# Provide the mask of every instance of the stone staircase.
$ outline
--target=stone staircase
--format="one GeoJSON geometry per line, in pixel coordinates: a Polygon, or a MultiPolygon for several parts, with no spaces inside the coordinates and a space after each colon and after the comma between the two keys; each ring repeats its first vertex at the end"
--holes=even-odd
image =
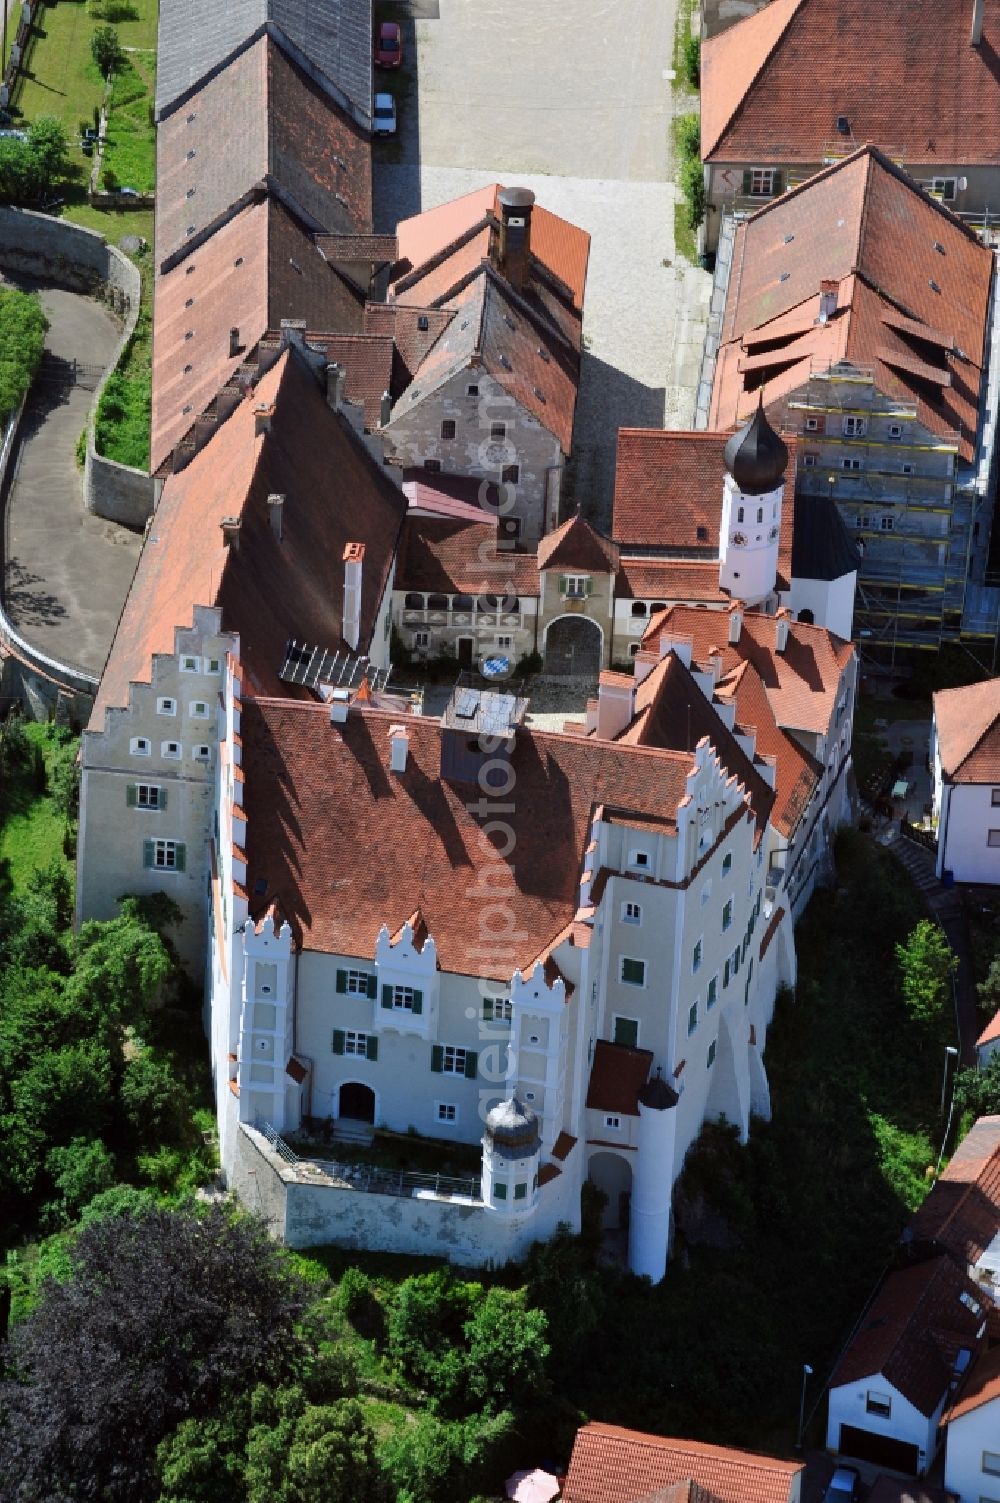
{"type": "Polygon", "coordinates": [[[359,1146],[370,1147],[374,1141],[374,1128],[371,1124],[348,1118],[337,1118],[333,1126],[333,1143],[348,1143],[359,1146]]]}
{"type": "Polygon", "coordinates": [[[957,889],[944,887],[935,874],[935,859],[931,852],[900,833],[897,823],[893,839],[885,843],[887,848],[906,870],[923,897],[928,907],[947,930],[945,919],[960,919],[962,914],[962,905],[957,889]]]}

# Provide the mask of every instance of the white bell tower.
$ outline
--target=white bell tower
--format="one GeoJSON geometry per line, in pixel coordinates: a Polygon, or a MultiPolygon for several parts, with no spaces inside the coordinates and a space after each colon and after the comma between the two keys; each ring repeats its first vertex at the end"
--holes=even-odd
{"type": "Polygon", "coordinates": [[[720,587],[752,607],[764,604],[776,591],[785,474],[789,450],[768,421],[761,398],[753,418],[733,434],[727,442],[724,453],[726,471],[720,533],[720,587]]]}

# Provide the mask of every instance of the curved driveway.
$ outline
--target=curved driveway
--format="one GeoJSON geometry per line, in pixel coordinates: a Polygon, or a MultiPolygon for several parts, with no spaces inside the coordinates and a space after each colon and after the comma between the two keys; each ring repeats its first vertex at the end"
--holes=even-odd
{"type": "MultiPolygon", "coordinates": [[[[17,630],[34,646],[54,658],[97,674],[102,670],[139,555],[142,536],[86,512],[83,500],[83,471],[76,464],[76,448],[94,398],[94,390],[62,380],[37,380],[23,416],[4,515],[3,606],[17,630]]],[[[73,361],[103,368],[113,358],[121,328],[99,301],[53,286],[8,274],[6,282],[38,292],[51,326],[46,339],[47,367],[68,372],[73,361]]]]}

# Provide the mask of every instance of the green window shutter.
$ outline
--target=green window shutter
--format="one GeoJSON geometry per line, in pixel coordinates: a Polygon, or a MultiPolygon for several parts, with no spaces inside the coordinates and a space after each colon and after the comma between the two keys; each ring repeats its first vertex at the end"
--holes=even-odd
{"type": "Polygon", "coordinates": [[[773,191],[774,195],[782,194],[784,187],[784,174],[780,171],[775,171],[773,178],[773,191]]]}
{"type": "Polygon", "coordinates": [[[178,844],[175,848],[175,870],[182,872],[185,870],[186,862],[186,848],[184,844],[178,844]]]}
{"type": "Polygon", "coordinates": [[[750,170],[744,170],[742,177],[742,195],[750,195],[752,188],[752,174],[750,170]]]}
{"type": "Polygon", "coordinates": [[[377,978],[375,974],[370,974],[367,979],[367,998],[374,1001],[377,995],[377,978]]]}
{"type": "Polygon", "coordinates": [[[157,800],[157,808],[160,810],[165,810],[167,806],[167,789],[163,787],[158,789],[157,800]]]}
{"type": "Polygon", "coordinates": [[[347,972],[343,969],[337,969],[336,974],[336,993],[341,994],[346,993],[347,979],[347,972]]]}
{"type": "Polygon", "coordinates": [[[431,1057],[431,1066],[432,1072],[438,1073],[442,1073],[443,1069],[443,1046],[436,1044],[432,1046],[431,1057]]]}
{"type": "Polygon", "coordinates": [[[507,1187],[505,1183],[494,1183],[493,1190],[494,1198],[498,1200],[506,1200],[507,1196],[507,1187]]]}
{"type": "Polygon", "coordinates": [[[332,1036],[332,1051],[334,1054],[343,1055],[345,1051],[345,1030],[338,1029],[333,1031],[332,1036]]]}
{"type": "Polygon", "coordinates": [[[137,802],[137,787],[133,784],[127,785],[127,807],[135,807],[137,802]]]}
{"type": "Polygon", "coordinates": [[[414,989],[412,1003],[412,1011],[413,1015],[420,1015],[422,1012],[422,992],[414,989]]]}
{"type": "Polygon", "coordinates": [[[559,584],[559,594],[565,596],[567,592],[567,582],[565,577],[560,577],[559,584]]]}
{"type": "Polygon", "coordinates": [[[377,1061],[378,1057],[378,1038],[373,1035],[368,1035],[366,1041],[366,1056],[369,1061],[377,1061]]]}
{"type": "Polygon", "coordinates": [[[728,986],[730,978],[730,962],[727,958],[724,968],[724,972],[723,987],[728,986]]]}
{"type": "Polygon", "coordinates": [[[148,839],[143,842],[143,864],[145,868],[152,868],[154,864],[154,843],[152,839],[148,839]]]}
{"type": "Polygon", "coordinates": [[[477,1072],[477,1066],[478,1056],[475,1051],[467,1051],[465,1062],[465,1077],[469,1079],[475,1079],[477,1072]]]}
{"type": "Polygon", "coordinates": [[[391,1009],[393,1005],[393,990],[391,986],[387,985],[383,985],[382,990],[381,1005],[383,1009],[391,1009]]]}
{"type": "Polygon", "coordinates": [[[514,1188],[514,1200],[520,1200],[525,1199],[527,1194],[527,1187],[526,1183],[517,1183],[514,1188]]]}
{"type": "Polygon", "coordinates": [[[584,594],[587,598],[592,594],[593,582],[591,579],[587,579],[584,584],[584,594]]]}
{"type": "Polygon", "coordinates": [[[483,1021],[489,1022],[493,1021],[493,1004],[492,999],[487,997],[483,999],[483,1021]]]}

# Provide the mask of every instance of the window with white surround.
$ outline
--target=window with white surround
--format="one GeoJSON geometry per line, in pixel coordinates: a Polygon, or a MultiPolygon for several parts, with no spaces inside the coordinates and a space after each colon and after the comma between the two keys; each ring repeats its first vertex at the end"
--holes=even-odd
{"type": "Polygon", "coordinates": [[[605,1127],[614,1130],[620,1130],[621,1125],[620,1116],[608,1114],[604,1118],[605,1127]]]}
{"type": "Polygon", "coordinates": [[[622,906],[622,922],[630,924],[639,925],[641,922],[641,907],[638,903],[632,902],[625,902],[622,906]]]}
{"type": "Polygon", "coordinates": [[[954,200],[956,195],[956,177],[934,177],[932,181],[932,193],[940,196],[944,202],[950,202],[954,200]]]}
{"type": "Polygon", "coordinates": [[[345,1030],[345,1043],[344,1054],[367,1059],[368,1051],[368,1037],[366,1033],[353,1030],[345,1030]]]}
{"type": "Polygon", "coordinates": [[[458,1109],[457,1104],[441,1102],[435,1103],[436,1116],[436,1120],[439,1124],[450,1125],[455,1125],[458,1120],[458,1109]]]}
{"type": "Polygon", "coordinates": [[[637,1019],[615,1014],[613,1020],[613,1042],[618,1045],[634,1048],[638,1046],[639,1024],[637,1019]]]}
{"type": "Polygon", "coordinates": [[[159,697],[157,700],[157,713],[161,715],[168,715],[172,716],[176,714],[177,705],[176,700],[170,697],[159,697]]]}
{"type": "Polygon", "coordinates": [[[210,761],[211,757],[211,747],[206,744],[198,744],[192,750],[192,756],[194,760],[204,762],[210,761]]]}
{"type": "Polygon", "coordinates": [[[512,1003],[511,998],[495,997],[483,997],[483,1015],[484,1021],[502,1024],[510,1024],[512,1020],[512,1003]]]}
{"type": "Polygon", "coordinates": [[[185,844],[174,840],[154,838],[144,841],[144,867],[162,871],[173,871],[182,872],[185,868],[185,844]]]}
{"type": "Polygon", "coordinates": [[[641,987],[645,985],[645,961],[622,956],[620,966],[620,979],[625,984],[641,987]]]}
{"type": "Polygon", "coordinates": [[[988,841],[987,839],[988,848],[1000,848],[1000,829],[992,829],[988,831],[988,841]]]}
{"type": "Polygon", "coordinates": [[[884,532],[889,532],[894,530],[894,517],[891,515],[882,515],[880,518],[880,530],[884,532]]]}
{"type": "Polygon", "coordinates": [[[843,419],[843,433],[845,437],[864,437],[867,429],[867,420],[864,416],[852,415],[845,415],[843,419]]]}
{"type": "Polygon", "coordinates": [[[733,863],[733,858],[731,853],[727,853],[724,858],[722,865],[722,875],[725,876],[731,872],[733,863]]]}
{"type": "Polygon", "coordinates": [[[880,1392],[868,1390],[866,1396],[866,1412],[884,1418],[891,1418],[891,1396],[880,1392]]]}
{"type": "Polygon", "coordinates": [[[466,1075],[467,1053],[465,1048],[446,1045],[443,1047],[442,1064],[442,1072],[462,1076],[466,1075]]]}
{"type": "Polygon", "coordinates": [[[718,976],[716,975],[709,981],[707,991],[706,1002],[706,1006],[709,1011],[716,1003],[718,998],[718,976]]]}
{"type": "Polygon", "coordinates": [[[201,701],[191,701],[189,708],[189,713],[192,718],[207,718],[209,714],[209,710],[207,702],[201,701]]]}
{"type": "Polygon", "coordinates": [[[352,968],[337,972],[337,991],[350,995],[368,997],[371,992],[371,982],[374,978],[368,971],[352,968]]]}
{"type": "Polygon", "coordinates": [[[188,673],[199,673],[201,669],[200,659],[196,656],[181,655],[180,666],[181,672],[188,673]]]}
{"type": "Polygon", "coordinates": [[[1000,788],[993,788],[991,791],[991,803],[992,807],[1000,807],[1000,788]]]}
{"type": "Polygon", "coordinates": [[[692,953],[692,973],[696,973],[700,969],[703,958],[703,941],[700,937],[694,946],[692,953]]]}
{"type": "Polygon", "coordinates": [[[215,657],[206,659],[205,666],[205,672],[209,674],[218,674],[221,670],[221,660],[215,657]]]}
{"type": "Polygon", "coordinates": [[[815,432],[819,431],[819,419],[814,416],[806,417],[804,426],[806,431],[811,432],[815,432]]]}
{"type": "Polygon", "coordinates": [[[498,649],[503,650],[510,650],[513,646],[513,636],[508,634],[506,635],[498,635],[496,640],[498,649]]]}
{"type": "Polygon", "coordinates": [[[397,985],[392,987],[391,1001],[392,1009],[413,1012],[415,1009],[414,1005],[417,994],[416,990],[412,987],[404,985],[397,985]]]}
{"type": "Polygon", "coordinates": [[[638,850],[634,850],[629,852],[629,866],[638,869],[644,870],[648,868],[650,863],[649,855],[646,851],[638,850]]]}
{"type": "Polygon", "coordinates": [[[563,592],[568,598],[584,598],[590,594],[590,581],[588,576],[566,575],[562,578],[563,592]]]}
{"type": "Polygon", "coordinates": [[[901,473],[904,475],[913,475],[915,470],[913,463],[903,463],[901,466],[901,473]]]}
{"type": "Polygon", "coordinates": [[[414,633],[414,644],[417,649],[426,649],[430,644],[430,632],[426,630],[419,630],[414,633]]]}
{"type": "Polygon", "coordinates": [[[165,790],[158,785],[140,783],[129,787],[127,801],[130,806],[145,810],[159,811],[166,807],[166,801],[165,790]]]}
{"type": "Polygon", "coordinates": [[[717,1049],[717,1044],[714,1039],[709,1046],[707,1054],[707,1067],[711,1068],[715,1061],[717,1049]]]}
{"type": "Polygon", "coordinates": [[[903,429],[902,424],[895,422],[891,422],[888,426],[888,437],[892,439],[898,439],[902,437],[903,429]]]}
{"type": "Polygon", "coordinates": [[[862,462],[860,458],[854,457],[843,457],[841,460],[841,469],[846,472],[856,473],[861,471],[862,467],[862,462]]]}
{"type": "Polygon", "coordinates": [[[992,1475],[1000,1475],[1000,1452],[993,1452],[984,1450],[982,1454],[982,1471],[987,1474],[992,1475]]]}
{"type": "Polygon", "coordinates": [[[166,759],[179,760],[182,754],[180,743],[173,741],[166,741],[161,744],[161,756],[166,759]]]}
{"type": "Polygon", "coordinates": [[[689,1009],[687,1031],[689,1036],[695,1032],[698,1024],[698,1004],[697,1000],[691,1004],[689,1009]]]}
{"type": "Polygon", "coordinates": [[[817,466],[818,456],[813,453],[803,453],[803,464],[804,468],[813,468],[817,466]]]}
{"type": "Polygon", "coordinates": [[[146,756],[151,756],[151,743],[147,738],[141,737],[136,737],[131,739],[130,744],[130,752],[133,755],[146,756]]]}
{"type": "Polygon", "coordinates": [[[724,906],[722,913],[722,929],[724,933],[732,925],[733,919],[733,900],[729,899],[724,906]]]}
{"type": "Polygon", "coordinates": [[[749,171],[749,196],[756,197],[771,197],[775,190],[775,168],[754,168],[749,171]]]}

